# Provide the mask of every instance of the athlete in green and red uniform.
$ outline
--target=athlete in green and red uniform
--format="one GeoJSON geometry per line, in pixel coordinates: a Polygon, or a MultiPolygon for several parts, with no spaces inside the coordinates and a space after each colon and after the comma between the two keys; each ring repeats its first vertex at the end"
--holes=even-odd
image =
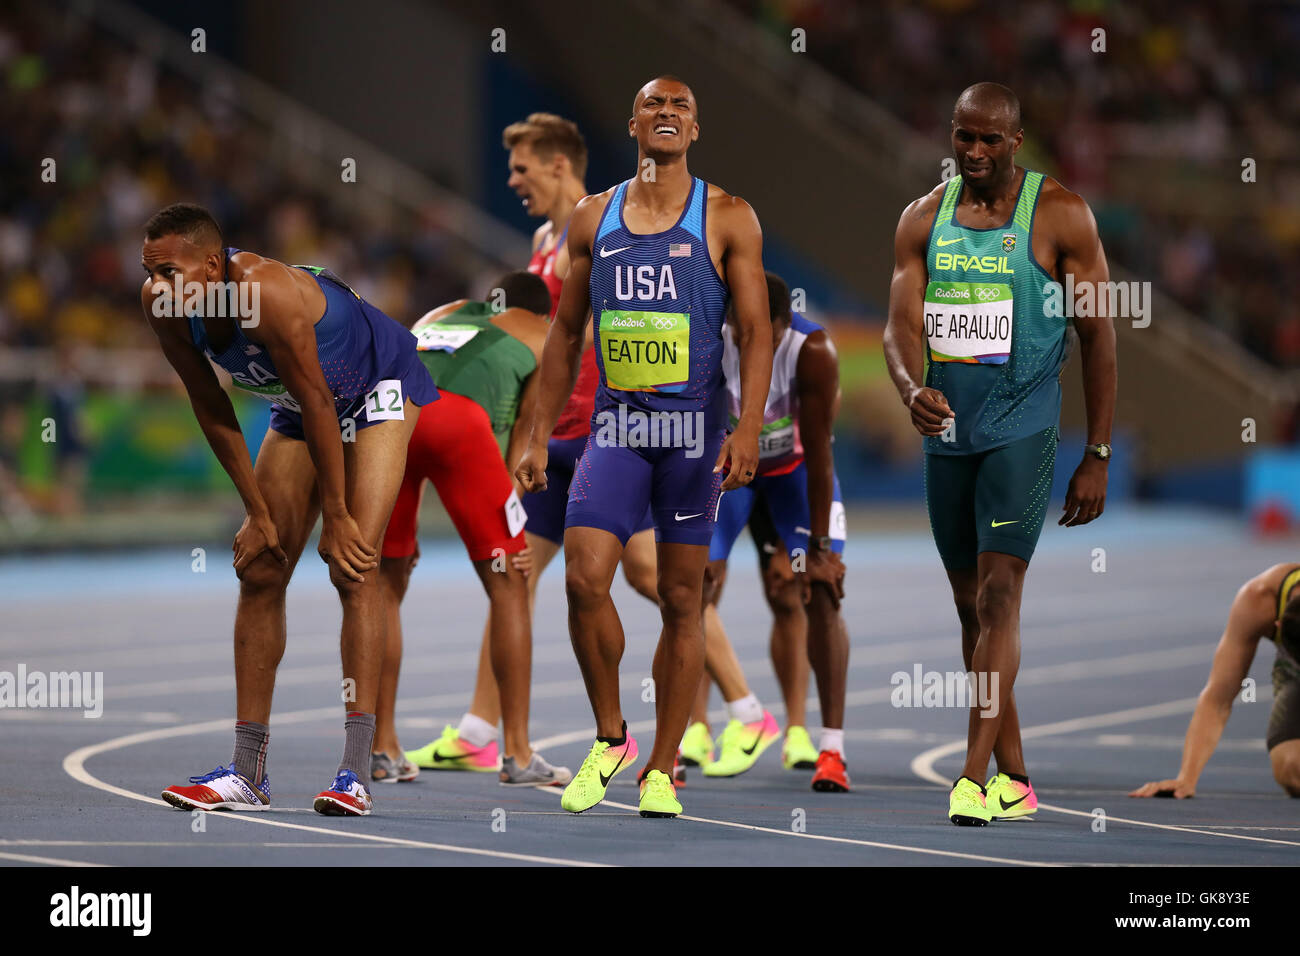
{"type": "MultiPolygon", "coordinates": [[[[997,817],[1027,815],[1037,807],[1024,765],[1013,686],[1020,659],[1019,620],[1023,580],[1044,520],[1051,490],[1061,399],[1059,376],[1066,359],[1067,317],[1048,306],[1049,284],[1072,275],[1078,291],[1108,281],[1108,266],[1088,204],[1050,178],[1016,166],[1014,158],[1023,140],[1018,99],[1007,87],[982,82],[966,89],[955,103],[951,144],[960,174],[906,207],[898,225],[885,348],[890,374],[925,443],[925,492],[933,533],[950,582],[961,625],[964,666],[995,699],[986,714],[976,701],[969,712],[967,760],[950,796],[949,818],[955,823],[982,825],[997,817]],[[982,785],[990,755],[996,756],[998,773],[982,785]]],[[[1093,521],[1103,511],[1116,387],[1115,339],[1110,316],[1073,319],[1081,345],[1088,428],[1087,446],[1070,482],[1061,524],[1072,527],[1093,521]]]]}
{"type": "MultiPolygon", "coordinates": [[[[496,281],[494,303],[456,300],[428,313],[413,328],[421,361],[440,388],[441,402],[422,418],[410,440],[405,474],[383,540],[381,574],[384,579],[388,633],[377,720],[372,775],[389,782],[414,778],[416,764],[401,765],[388,756],[401,754],[393,718],[402,650],[400,606],[417,556],[416,536],[418,510],[426,479],[432,483],[458,531],[490,600],[489,629],[486,645],[493,686],[499,686],[505,726],[505,757],[500,763],[500,782],[506,785],[564,785],[572,778],[567,768],[550,766],[528,743],[532,640],[525,569],[516,559],[525,549],[523,530],[525,514],[502,457],[502,443],[508,461],[518,457],[525,435],[518,410],[530,404],[537,388],[534,371],[546,338],[550,296],[543,282],[533,274],[516,271],[496,281]]],[[[479,762],[483,769],[498,769],[494,745],[490,757],[479,762]]]]}
{"type": "Polygon", "coordinates": [[[1265,740],[1275,780],[1289,796],[1300,797],[1300,564],[1288,563],[1274,566],[1242,585],[1231,606],[1227,623],[1216,650],[1207,683],[1201,692],[1186,733],[1180,770],[1176,778],[1149,782],[1129,793],[1131,797],[1194,797],[1200,775],[1214,751],[1262,639],[1273,640],[1277,654],[1272,670],[1273,698],[1265,740]]]}
{"type": "MultiPolygon", "coordinates": [[[[503,144],[508,151],[509,187],[517,193],[529,214],[547,219],[535,232],[529,270],[544,282],[552,298],[549,313],[553,318],[569,263],[566,239],[572,211],[586,193],[584,182],[588,151],[576,124],[551,113],[535,113],[503,130],[503,144]]],[[[578,377],[548,443],[547,488],[520,496],[527,518],[525,533],[532,568],[528,576],[529,614],[534,604],[539,578],[562,546],[569,485],[590,431],[599,374],[589,332],[583,352],[578,377]]],[[[406,755],[407,759],[426,769],[488,771],[498,769],[496,734],[502,711],[500,697],[488,655],[489,639],[486,627],[472,703],[456,727],[447,726],[440,737],[406,755]]],[[[652,521],[647,514],[626,544],[621,561],[627,583],[640,594],[657,604],[655,554],[652,521]]],[[[513,474],[515,459],[507,455],[507,465],[513,474]]]]}

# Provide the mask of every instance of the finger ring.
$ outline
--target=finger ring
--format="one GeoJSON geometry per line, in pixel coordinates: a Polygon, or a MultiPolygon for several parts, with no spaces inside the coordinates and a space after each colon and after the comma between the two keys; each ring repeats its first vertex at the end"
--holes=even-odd
{"type": "Polygon", "coordinates": [[[748,477],[752,476],[754,472],[750,471],[746,471],[745,474],[748,477]]]}

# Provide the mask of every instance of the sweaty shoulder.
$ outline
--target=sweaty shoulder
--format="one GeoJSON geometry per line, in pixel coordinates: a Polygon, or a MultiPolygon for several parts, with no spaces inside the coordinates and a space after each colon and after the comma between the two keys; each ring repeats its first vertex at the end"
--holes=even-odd
{"type": "Polygon", "coordinates": [[[720,221],[732,224],[744,225],[751,224],[757,227],[758,221],[757,216],[750,204],[741,197],[730,194],[717,185],[709,183],[707,196],[709,218],[722,217],[720,221]]]}
{"type": "Polygon", "coordinates": [[[1035,223],[1044,225],[1051,230],[1069,232],[1079,228],[1092,228],[1095,232],[1095,225],[1090,207],[1082,197],[1068,189],[1051,177],[1044,176],[1039,192],[1035,223]]]}

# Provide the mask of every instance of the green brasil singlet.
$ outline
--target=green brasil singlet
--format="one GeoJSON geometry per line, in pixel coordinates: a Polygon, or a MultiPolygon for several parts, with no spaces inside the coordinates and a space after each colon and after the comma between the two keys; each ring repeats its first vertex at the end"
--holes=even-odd
{"type": "Polygon", "coordinates": [[[515,421],[523,381],[537,368],[533,352],[528,346],[492,322],[492,317],[498,313],[486,302],[470,301],[445,317],[415,331],[420,358],[439,388],[475,401],[487,412],[498,441],[507,436],[515,421]]]}
{"type": "Polygon", "coordinates": [[[1065,360],[1066,316],[1048,315],[1046,287],[1055,280],[1033,258],[1030,238],[1043,174],[1026,169],[1012,218],[1001,227],[973,228],[957,224],[955,214],[964,183],[959,175],[948,181],[932,227],[926,255],[928,277],[924,306],[928,361],[926,385],[942,392],[955,414],[955,441],[926,437],[926,453],[964,455],[1001,447],[1058,424],[1061,402],[1059,375],[1065,360]]]}

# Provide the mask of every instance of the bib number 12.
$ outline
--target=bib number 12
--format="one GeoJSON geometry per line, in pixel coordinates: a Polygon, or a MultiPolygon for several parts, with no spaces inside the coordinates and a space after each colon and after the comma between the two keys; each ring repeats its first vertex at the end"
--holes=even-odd
{"type": "Polygon", "coordinates": [[[395,420],[404,420],[404,403],[401,380],[390,379],[379,382],[377,388],[366,395],[366,413],[368,421],[395,420]]]}

